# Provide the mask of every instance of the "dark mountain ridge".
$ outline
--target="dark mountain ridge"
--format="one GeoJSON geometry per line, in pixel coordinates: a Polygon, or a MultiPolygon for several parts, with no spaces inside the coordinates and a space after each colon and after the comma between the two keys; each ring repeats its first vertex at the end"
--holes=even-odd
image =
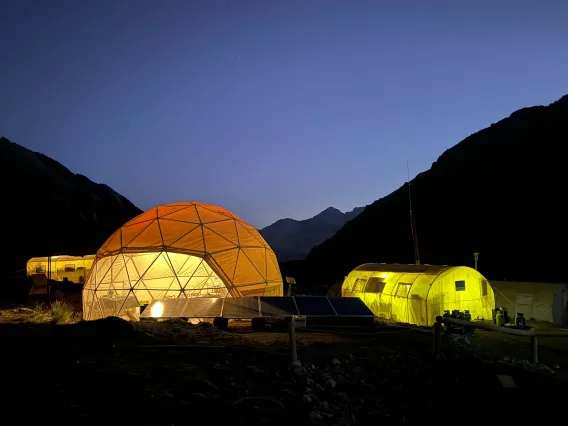
{"type": "Polygon", "coordinates": [[[3,225],[4,245],[9,253],[11,268],[14,261],[19,265],[29,257],[61,254],[75,254],[80,255],[94,253],[114,230],[142,211],[124,197],[105,184],[98,184],[79,174],[75,174],[59,163],[43,154],[32,151],[2,137],[0,141],[0,164],[2,188],[2,196],[5,202],[0,214],[0,218],[3,225]]]}
{"type": "MultiPolygon", "coordinates": [[[[479,252],[479,270],[490,279],[543,282],[568,282],[564,272],[567,232],[564,196],[567,181],[563,150],[568,137],[568,95],[549,105],[520,109],[508,117],[468,137],[442,154],[429,170],[422,173],[411,181],[412,206],[415,217],[421,263],[473,266],[473,252],[479,252]]],[[[394,263],[415,263],[408,205],[408,187],[406,183],[391,194],[372,203],[361,215],[349,222],[332,237],[311,251],[304,262],[283,264],[283,273],[297,276],[299,284],[311,290],[323,291],[330,284],[340,281],[355,267],[365,262],[394,263]]]]}
{"type": "Polygon", "coordinates": [[[275,252],[280,262],[304,259],[311,249],[333,235],[346,223],[354,218],[364,210],[364,207],[358,207],[349,212],[344,213],[334,207],[329,207],[313,217],[305,220],[296,220],[288,218],[279,220],[271,225],[270,225],[259,231],[275,252]]]}

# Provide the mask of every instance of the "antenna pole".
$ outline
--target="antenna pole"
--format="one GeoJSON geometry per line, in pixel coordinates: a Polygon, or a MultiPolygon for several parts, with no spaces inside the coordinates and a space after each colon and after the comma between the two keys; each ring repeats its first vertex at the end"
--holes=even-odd
{"type": "Polygon", "coordinates": [[[412,210],[411,190],[410,187],[411,187],[409,174],[409,170],[408,159],[407,161],[407,180],[409,199],[409,210],[410,218],[411,230],[413,241],[414,250],[415,264],[420,266],[420,261],[418,243],[417,235],[416,231],[416,227],[412,210]]]}

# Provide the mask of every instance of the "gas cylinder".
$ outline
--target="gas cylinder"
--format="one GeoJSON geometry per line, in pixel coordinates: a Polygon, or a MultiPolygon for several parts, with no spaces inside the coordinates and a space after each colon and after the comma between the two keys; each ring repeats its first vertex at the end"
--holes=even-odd
{"type": "Polygon", "coordinates": [[[523,313],[517,313],[516,324],[516,326],[520,328],[521,329],[525,329],[526,323],[523,313]]]}
{"type": "Polygon", "coordinates": [[[505,319],[502,311],[499,308],[496,313],[496,325],[502,327],[505,325],[505,319]]]}

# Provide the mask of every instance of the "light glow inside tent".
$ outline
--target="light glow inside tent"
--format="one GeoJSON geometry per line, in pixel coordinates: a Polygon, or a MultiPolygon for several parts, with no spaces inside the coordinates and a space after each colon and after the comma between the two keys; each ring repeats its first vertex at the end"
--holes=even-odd
{"type": "Polygon", "coordinates": [[[445,310],[469,310],[473,320],[491,320],[495,301],[493,290],[486,279],[477,271],[471,268],[426,265],[372,264],[365,264],[356,268],[345,278],[342,288],[342,297],[360,297],[376,316],[398,322],[427,326],[432,326],[437,315],[443,315],[445,310]]]}

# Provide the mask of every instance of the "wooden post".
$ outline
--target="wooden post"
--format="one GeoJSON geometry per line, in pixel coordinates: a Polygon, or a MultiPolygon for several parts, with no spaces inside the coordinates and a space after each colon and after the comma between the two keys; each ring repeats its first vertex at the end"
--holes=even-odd
{"type": "Polygon", "coordinates": [[[531,361],[536,364],[540,363],[539,362],[538,351],[538,343],[537,336],[535,336],[537,335],[531,336],[531,361]]]}
{"type": "Polygon", "coordinates": [[[290,352],[292,360],[292,362],[296,362],[297,360],[297,350],[296,346],[295,327],[295,321],[293,316],[292,316],[288,318],[287,317],[289,327],[288,329],[290,348],[290,352]]]}
{"type": "Polygon", "coordinates": [[[435,322],[434,326],[433,341],[433,355],[435,359],[439,359],[441,350],[441,340],[442,324],[439,322],[435,322]]]}

